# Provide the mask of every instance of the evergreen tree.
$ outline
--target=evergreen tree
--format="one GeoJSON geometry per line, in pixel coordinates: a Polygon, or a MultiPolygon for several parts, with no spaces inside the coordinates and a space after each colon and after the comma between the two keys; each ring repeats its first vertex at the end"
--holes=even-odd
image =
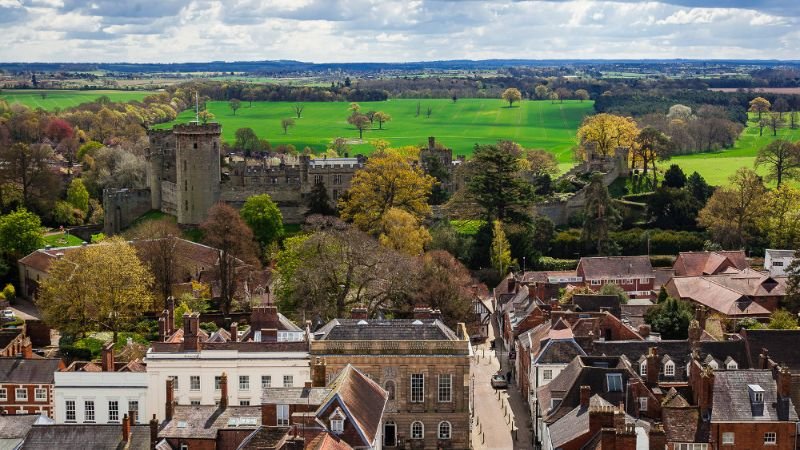
{"type": "Polygon", "coordinates": [[[610,239],[610,232],[617,229],[621,222],[621,217],[614,205],[606,187],[602,181],[602,175],[595,175],[587,187],[585,196],[586,200],[584,213],[585,217],[581,236],[581,240],[588,249],[593,247],[601,255],[608,255],[618,253],[618,246],[610,239]]]}
{"type": "Polygon", "coordinates": [[[337,214],[337,210],[331,205],[330,198],[323,182],[314,184],[306,199],[306,205],[308,209],[305,215],[308,216],[317,214],[327,216],[334,216],[337,214]]]}
{"type": "Polygon", "coordinates": [[[431,194],[429,198],[429,203],[432,205],[437,205],[444,204],[449,198],[449,192],[445,189],[444,185],[450,178],[450,174],[440,159],[434,155],[431,155],[424,158],[422,162],[426,173],[436,179],[436,184],[432,187],[431,194]]]}
{"type": "Polygon", "coordinates": [[[659,303],[648,311],[645,315],[645,322],[651,326],[653,331],[661,333],[662,339],[668,339],[672,340],[681,339],[687,339],[689,325],[693,318],[692,306],[688,302],[670,297],[663,302],[659,303]]]}
{"type": "Polygon", "coordinates": [[[682,188],[687,184],[687,179],[684,173],[678,164],[673,164],[665,171],[662,186],[674,188],[682,188]]]}
{"type": "Polygon", "coordinates": [[[485,211],[484,216],[487,221],[499,220],[505,222],[526,222],[530,220],[529,214],[527,210],[533,200],[534,195],[531,185],[520,176],[521,162],[521,147],[508,140],[494,145],[476,145],[471,168],[473,175],[468,184],[469,192],[475,200],[485,211]]]}
{"type": "Polygon", "coordinates": [[[687,190],[691,193],[693,197],[699,201],[704,206],[708,199],[713,193],[713,189],[700,174],[695,171],[688,177],[686,185],[687,190]]]}

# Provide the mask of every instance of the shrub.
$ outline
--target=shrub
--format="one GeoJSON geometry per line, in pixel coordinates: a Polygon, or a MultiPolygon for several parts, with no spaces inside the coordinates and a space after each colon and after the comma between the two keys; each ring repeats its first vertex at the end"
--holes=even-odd
{"type": "Polygon", "coordinates": [[[545,256],[538,259],[535,264],[535,268],[538,270],[548,270],[559,271],[574,270],[578,264],[578,260],[574,259],[561,259],[545,256]]]}

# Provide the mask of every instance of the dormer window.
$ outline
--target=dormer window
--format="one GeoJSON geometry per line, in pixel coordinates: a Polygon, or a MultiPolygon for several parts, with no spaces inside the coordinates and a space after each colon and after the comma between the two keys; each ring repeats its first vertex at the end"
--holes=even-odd
{"type": "Polygon", "coordinates": [[[727,364],[726,367],[727,370],[736,370],[738,369],[738,365],[737,362],[731,359],[727,364]]]}
{"type": "Polygon", "coordinates": [[[669,361],[664,364],[664,375],[667,376],[675,376],[675,366],[674,362],[670,361],[669,361]]]}
{"type": "Polygon", "coordinates": [[[622,392],[622,376],[618,372],[613,374],[606,374],[607,384],[607,392],[622,392]]]}
{"type": "Polygon", "coordinates": [[[345,417],[343,413],[340,408],[336,408],[336,409],[329,417],[330,431],[335,434],[339,434],[343,433],[344,429],[344,423],[345,417]]]}
{"type": "Polygon", "coordinates": [[[752,415],[755,417],[759,417],[764,415],[764,389],[760,385],[754,384],[750,384],[748,387],[748,391],[750,398],[752,415]]]}

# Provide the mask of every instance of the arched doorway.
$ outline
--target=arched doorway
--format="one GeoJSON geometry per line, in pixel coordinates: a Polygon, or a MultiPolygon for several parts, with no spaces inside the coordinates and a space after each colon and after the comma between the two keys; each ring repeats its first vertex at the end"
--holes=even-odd
{"type": "Polygon", "coordinates": [[[397,429],[396,425],[393,421],[389,421],[384,424],[384,436],[383,438],[384,442],[384,446],[389,447],[395,447],[397,444],[397,438],[396,433],[397,429]]]}

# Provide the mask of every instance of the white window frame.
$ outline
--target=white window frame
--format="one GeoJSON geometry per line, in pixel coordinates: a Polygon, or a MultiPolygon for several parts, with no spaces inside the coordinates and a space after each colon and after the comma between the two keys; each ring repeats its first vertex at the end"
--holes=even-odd
{"type": "Polygon", "coordinates": [[[65,422],[70,423],[77,423],[77,419],[76,400],[65,400],[65,422]]]}
{"type": "Polygon", "coordinates": [[[764,401],[764,397],[763,392],[754,392],[754,403],[763,403],[764,401]]]}
{"type": "Polygon", "coordinates": [[[220,376],[215,376],[214,379],[214,387],[215,391],[221,391],[222,377],[220,376]]]}
{"type": "Polygon", "coordinates": [[[200,376],[198,375],[191,375],[190,378],[190,391],[200,391],[200,376]]]}
{"type": "Polygon", "coordinates": [[[542,377],[543,381],[547,381],[552,380],[553,376],[552,371],[552,369],[543,369],[543,372],[542,377]]]}
{"type": "Polygon", "coordinates": [[[775,432],[765,432],[764,435],[764,445],[777,445],[777,433],[775,432]]]}
{"type": "Polygon", "coordinates": [[[667,376],[675,376],[675,366],[674,362],[670,361],[667,361],[664,365],[664,375],[667,376]]]}
{"type": "Polygon", "coordinates": [[[0,388],[0,401],[7,401],[7,389],[5,388],[0,388]]]}
{"type": "Polygon", "coordinates": [[[438,439],[447,440],[451,439],[452,433],[452,424],[448,421],[440,421],[437,427],[437,433],[438,439]],[[447,433],[442,433],[442,425],[446,425],[447,433]]]}
{"type": "Polygon", "coordinates": [[[248,399],[241,399],[239,402],[239,406],[250,406],[250,400],[248,399]]]}
{"type": "Polygon", "coordinates": [[[413,421],[410,426],[410,435],[411,439],[413,439],[417,440],[424,439],[424,423],[420,421],[413,421]],[[415,425],[419,425],[419,432],[415,434],[415,425]]]}
{"type": "Polygon", "coordinates": [[[108,400],[108,423],[119,423],[120,419],[119,412],[119,402],[116,400],[108,400]],[[113,409],[112,407],[113,404],[113,409]]]}
{"type": "Polygon", "coordinates": [[[289,405],[283,405],[279,404],[276,408],[276,412],[277,424],[278,426],[282,426],[289,425],[290,418],[289,415],[289,405]]]}
{"type": "Polygon", "coordinates": [[[647,278],[640,278],[639,281],[640,284],[647,284],[649,281],[649,279],[647,278]]]}
{"type": "Polygon", "coordinates": [[[646,376],[647,374],[647,363],[648,362],[644,361],[640,363],[640,367],[639,368],[640,376],[646,376]]]}
{"type": "Polygon", "coordinates": [[[21,400],[27,401],[28,399],[28,392],[26,388],[16,388],[15,391],[15,401],[23,401],[21,400]],[[20,395],[20,393],[22,393],[25,395],[20,395]]]}
{"type": "Polygon", "coordinates": [[[438,385],[437,394],[438,402],[443,403],[448,403],[452,402],[452,396],[453,378],[452,374],[440,374],[438,378],[438,385]]]}
{"type": "Polygon", "coordinates": [[[179,377],[176,375],[175,375],[171,377],[173,380],[173,386],[175,391],[179,390],[179,377]]]}
{"type": "Polygon", "coordinates": [[[262,389],[269,388],[271,387],[271,375],[262,375],[261,378],[261,385],[262,389]]]}
{"type": "Polygon", "coordinates": [[[674,450],[708,450],[708,443],[674,443],[674,450]]]}
{"type": "Polygon", "coordinates": [[[424,403],[425,397],[424,393],[425,377],[423,373],[416,373],[410,375],[410,403],[424,403]],[[415,381],[419,381],[419,385],[415,385],[415,381]]]}
{"type": "Polygon", "coordinates": [[[84,423],[95,423],[96,417],[95,403],[94,400],[84,400],[84,423]]]}
{"type": "Polygon", "coordinates": [[[722,445],[734,445],[735,443],[735,433],[733,432],[723,432],[722,435],[722,445]]]}
{"type": "Polygon", "coordinates": [[[181,443],[180,446],[180,450],[189,450],[189,448],[188,444],[184,443],[181,443]]]}
{"type": "Polygon", "coordinates": [[[601,280],[596,280],[592,279],[594,280],[590,280],[590,284],[594,286],[597,286],[602,284],[601,280]]]}
{"type": "Polygon", "coordinates": [[[623,385],[622,375],[618,373],[608,373],[610,374],[606,374],[607,390],[609,392],[622,392],[622,383],[623,385]],[[619,388],[613,390],[611,389],[612,385],[611,380],[613,379],[618,379],[619,381],[619,388]]]}
{"type": "Polygon", "coordinates": [[[330,422],[330,431],[336,434],[340,434],[343,433],[344,429],[344,420],[340,418],[335,418],[337,419],[331,419],[330,422]]]}
{"type": "Polygon", "coordinates": [[[250,375],[240,375],[239,378],[239,391],[247,391],[250,389],[249,376],[250,375]]]}
{"type": "Polygon", "coordinates": [[[35,390],[35,394],[34,398],[36,402],[43,402],[47,401],[47,389],[45,388],[36,388],[35,390]]]}
{"type": "Polygon", "coordinates": [[[128,415],[130,420],[135,424],[139,423],[139,400],[128,400],[128,415]]]}
{"type": "Polygon", "coordinates": [[[639,411],[647,411],[648,398],[646,397],[638,397],[639,411]]]}
{"type": "Polygon", "coordinates": [[[737,362],[732,360],[726,365],[726,369],[729,370],[738,370],[738,364],[737,362]]]}
{"type": "Polygon", "coordinates": [[[283,378],[283,387],[286,388],[293,387],[294,385],[293,379],[293,375],[284,375],[283,378]]]}

